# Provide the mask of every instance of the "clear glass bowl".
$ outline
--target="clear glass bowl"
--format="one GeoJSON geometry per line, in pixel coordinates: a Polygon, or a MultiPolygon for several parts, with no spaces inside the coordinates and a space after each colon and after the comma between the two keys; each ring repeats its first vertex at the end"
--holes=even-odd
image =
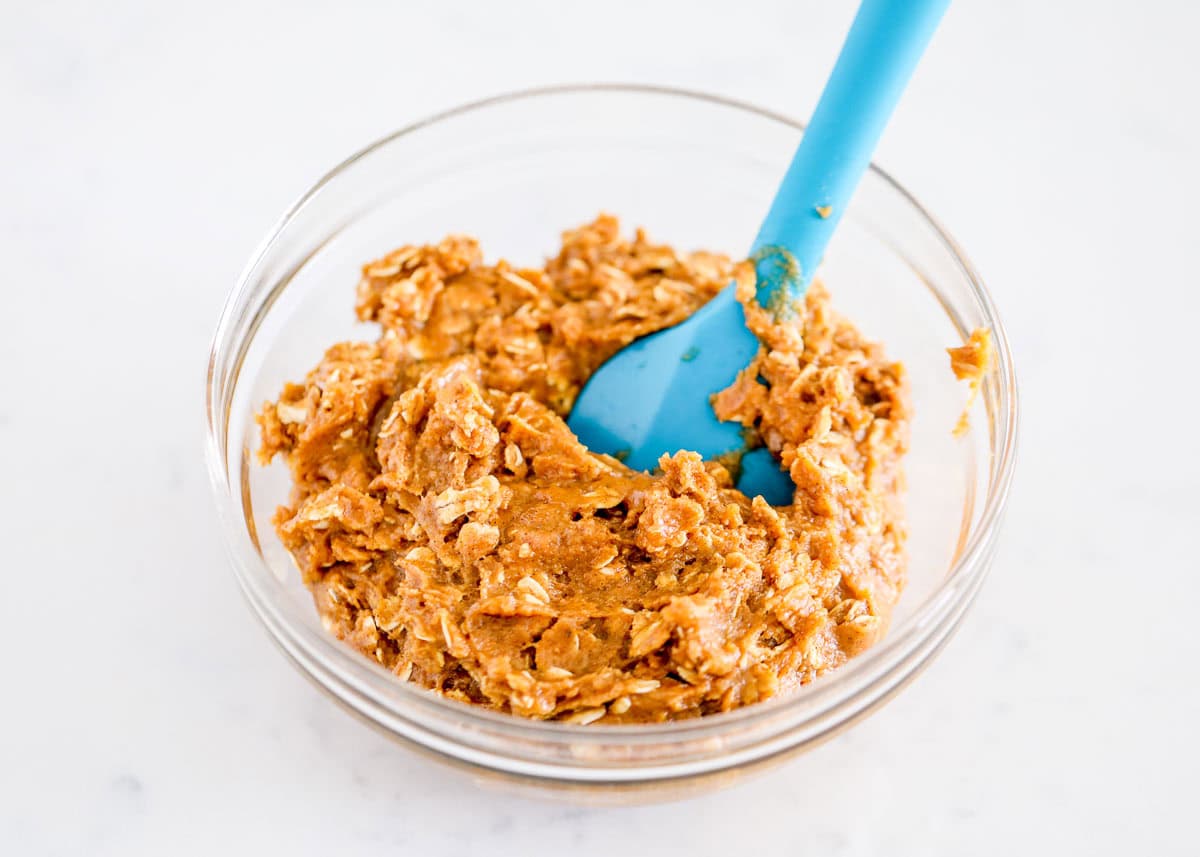
{"type": "Polygon", "coordinates": [[[288,493],[289,477],[282,464],[261,468],[252,459],[257,442],[253,413],[289,379],[300,379],[332,342],[376,337],[376,329],[357,323],[351,307],[360,265],[405,242],[435,241],[450,231],[477,235],[487,255],[533,264],[555,249],[560,231],[606,210],[676,246],[745,253],[803,128],[796,121],[725,99],[673,90],[623,86],[582,86],[521,92],[454,109],[411,126],[366,148],[326,175],[287,212],[259,247],[229,298],[215,334],[208,376],[208,453],[213,487],[238,579],[253,609],[291,661],[334,699],[385,733],[453,763],[527,782],[608,793],[719,784],[823,741],[880,706],[930,663],[963,618],[990,565],[1014,463],[1018,399],[1008,342],[987,290],[957,245],[905,190],[877,168],[866,175],[821,269],[837,307],[910,368],[916,417],[908,462],[911,578],[884,641],[851,663],[790,695],[725,714],[663,725],[596,727],[529,721],[445,700],[397,679],[324,631],[288,555],[273,534],[269,518],[288,493]],[[993,329],[999,366],[984,386],[966,438],[951,435],[967,391],[952,378],[944,348],[961,343],[977,325],[993,329]]]}

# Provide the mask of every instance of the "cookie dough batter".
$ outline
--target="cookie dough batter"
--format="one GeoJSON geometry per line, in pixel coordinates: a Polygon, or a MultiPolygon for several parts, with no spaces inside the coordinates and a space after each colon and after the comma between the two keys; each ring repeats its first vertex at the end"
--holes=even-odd
{"type": "Polygon", "coordinates": [[[648,722],[693,717],[755,703],[808,682],[870,646],[882,634],[905,579],[901,460],[908,442],[910,408],[905,370],[832,310],[824,288],[810,288],[800,319],[777,327],[753,302],[753,267],[710,252],[680,253],[645,237],[622,238],[616,219],[605,216],[564,234],[561,251],[537,269],[485,264],[476,241],[456,235],[430,246],[405,246],[365,266],[357,292],[358,316],[382,328],[378,341],[335,344],[301,384],[290,384],[260,412],[262,462],[282,455],[294,476],[292,498],[274,517],[279,535],[296,560],[326,628],[402,678],[462,701],[529,717],[584,723],[648,722]],[[636,338],[684,319],[734,279],[763,350],[713,404],[721,419],[737,420],[781,457],[796,486],[792,506],[774,507],[734,490],[728,467],[683,450],[663,458],[652,476],[582,447],[562,421],[584,381],[607,357],[636,338]]]}
{"type": "Polygon", "coordinates": [[[957,436],[964,436],[970,429],[969,414],[980,391],[984,379],[994,366],[995,360],[995,351],[989,328],[977,328],[971,332],[967,341],[963,346],[947,348],[951,369],[957,379],[969,383],[968,398],[953,432],[957,436]]]}

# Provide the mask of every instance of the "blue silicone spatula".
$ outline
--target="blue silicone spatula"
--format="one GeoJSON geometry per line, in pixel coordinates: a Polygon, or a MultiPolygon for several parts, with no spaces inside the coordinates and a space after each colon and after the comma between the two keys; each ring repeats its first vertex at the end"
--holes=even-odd
{"type": "MultiPolygon", "coordinates": [[[[885,126],[950,0],[863,0],[814,113],[748,256],[756,261],[757,301],[782,321],[802,297],[869,161],[885,126]]],[[[709,458],[744,451],[745,434],[740,424],[718,421],[709,402],[712,395],[728,386],[756,354],[760,343],[748,329],[732,284],[686,321],[636,341],[609,359],[590,379],[575,402],[567,423],[582,442],[593,450],[620,456],[633,469],[653,470],[662,454],[687,449],[709,458]]],[[[792,483],[768,450],[760,448],[744,454],[737,488],[777,505],[791,503],[792,483]]]]}

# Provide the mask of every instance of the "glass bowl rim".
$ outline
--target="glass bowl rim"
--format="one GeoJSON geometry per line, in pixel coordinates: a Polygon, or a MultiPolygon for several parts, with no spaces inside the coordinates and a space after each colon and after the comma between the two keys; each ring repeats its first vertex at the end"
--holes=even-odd
{"type": "MultiPolygon", "coordinates": [[[[307,625],[295,626],[253,590],[252,573],[232,531],[238,528],[246,538],[243,515],[238,512],[228,465],[228,406],[239,382],[244,354],[259,325],[250,325],[233,365],[228,400],[222,402],[217,378],[223,350],[239,310],[246,304],[257,269],[305,206],[353,165],[392,143],[432,125],[476,111],[545,97],[596,94],[655,96],[694,101],[755,115],[803,131],[805,124],[787,115],[730,97],[677,87],[626,83],[572,83],[523,88],[463,103],[417,120],[366,145],[326,172],[287,209],[256,247],[225,302],[212,340],[206,376],[206,451],[211,487],[221,523],[222,533],[243,594],[290,661],[340,703],[348,704],[305,666],[286,644],[300,645],[308,657],[332,658],[365,680],[382,679],[416,705],[438,716],[468,721],[542,740],[641,742],[647,739],[697,738],[697,733],[721,732],[831,693],[888,656],[918,648],[944,626],[931,620],[945,607],[944,593],[954,584],[963,584],[956,603],[965,609],[983,581],[1009,496],[1017,452],[1018,399],[1011,347],[993,300],[976,269],[948,230],[907,190],[873,162],[868,170],[923,220],[957,264],[992,334],[997,356],[995,375],[1002,420],[989,413],[989,428],[1001,423],[1004,435],[994,439],[984,506],[955,562],[931,594],[900,624],[864,653],[800,690],[727,712],[662,723],[614,725],[584,725],[529,719],[448,699],[403,681],[325,632],[307,625]],[[285,631],[293,635],[287,642],[279,636],[285,631]]],[[[889,695],[882,691],[845,714],[850,722],[889,695]]],[[[267,313],[282,287],[278,285],[255,306],[257,318],[267,313]]],[[[359,680],[351,688],[370,697],[376,704],[390,709],[389,701],[372,694],[359,680]]],[[[936,648],[901,682],[900,687],[936,656],[936,648]]],[[[259,570],[275,580],[274,573],[259,554],[259,570]]],[[[871,681],[870,688],[891,673],[886,671],[871,681]]],[[[961,611],[954,611],[953,626],[961,620],[961,611]]]]}

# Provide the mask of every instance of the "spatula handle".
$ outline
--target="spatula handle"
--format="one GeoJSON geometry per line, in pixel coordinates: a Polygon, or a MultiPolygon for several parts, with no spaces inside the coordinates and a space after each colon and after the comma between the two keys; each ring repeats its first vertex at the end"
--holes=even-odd
{"type": "Polygon", "coordinates": [[[785,315],[804,294],[845,209],[871,159],[880,136],[950,0],[863,0],[833,71],[752,248],[759,275],[758,302],[778,316],[785,315]]]}

